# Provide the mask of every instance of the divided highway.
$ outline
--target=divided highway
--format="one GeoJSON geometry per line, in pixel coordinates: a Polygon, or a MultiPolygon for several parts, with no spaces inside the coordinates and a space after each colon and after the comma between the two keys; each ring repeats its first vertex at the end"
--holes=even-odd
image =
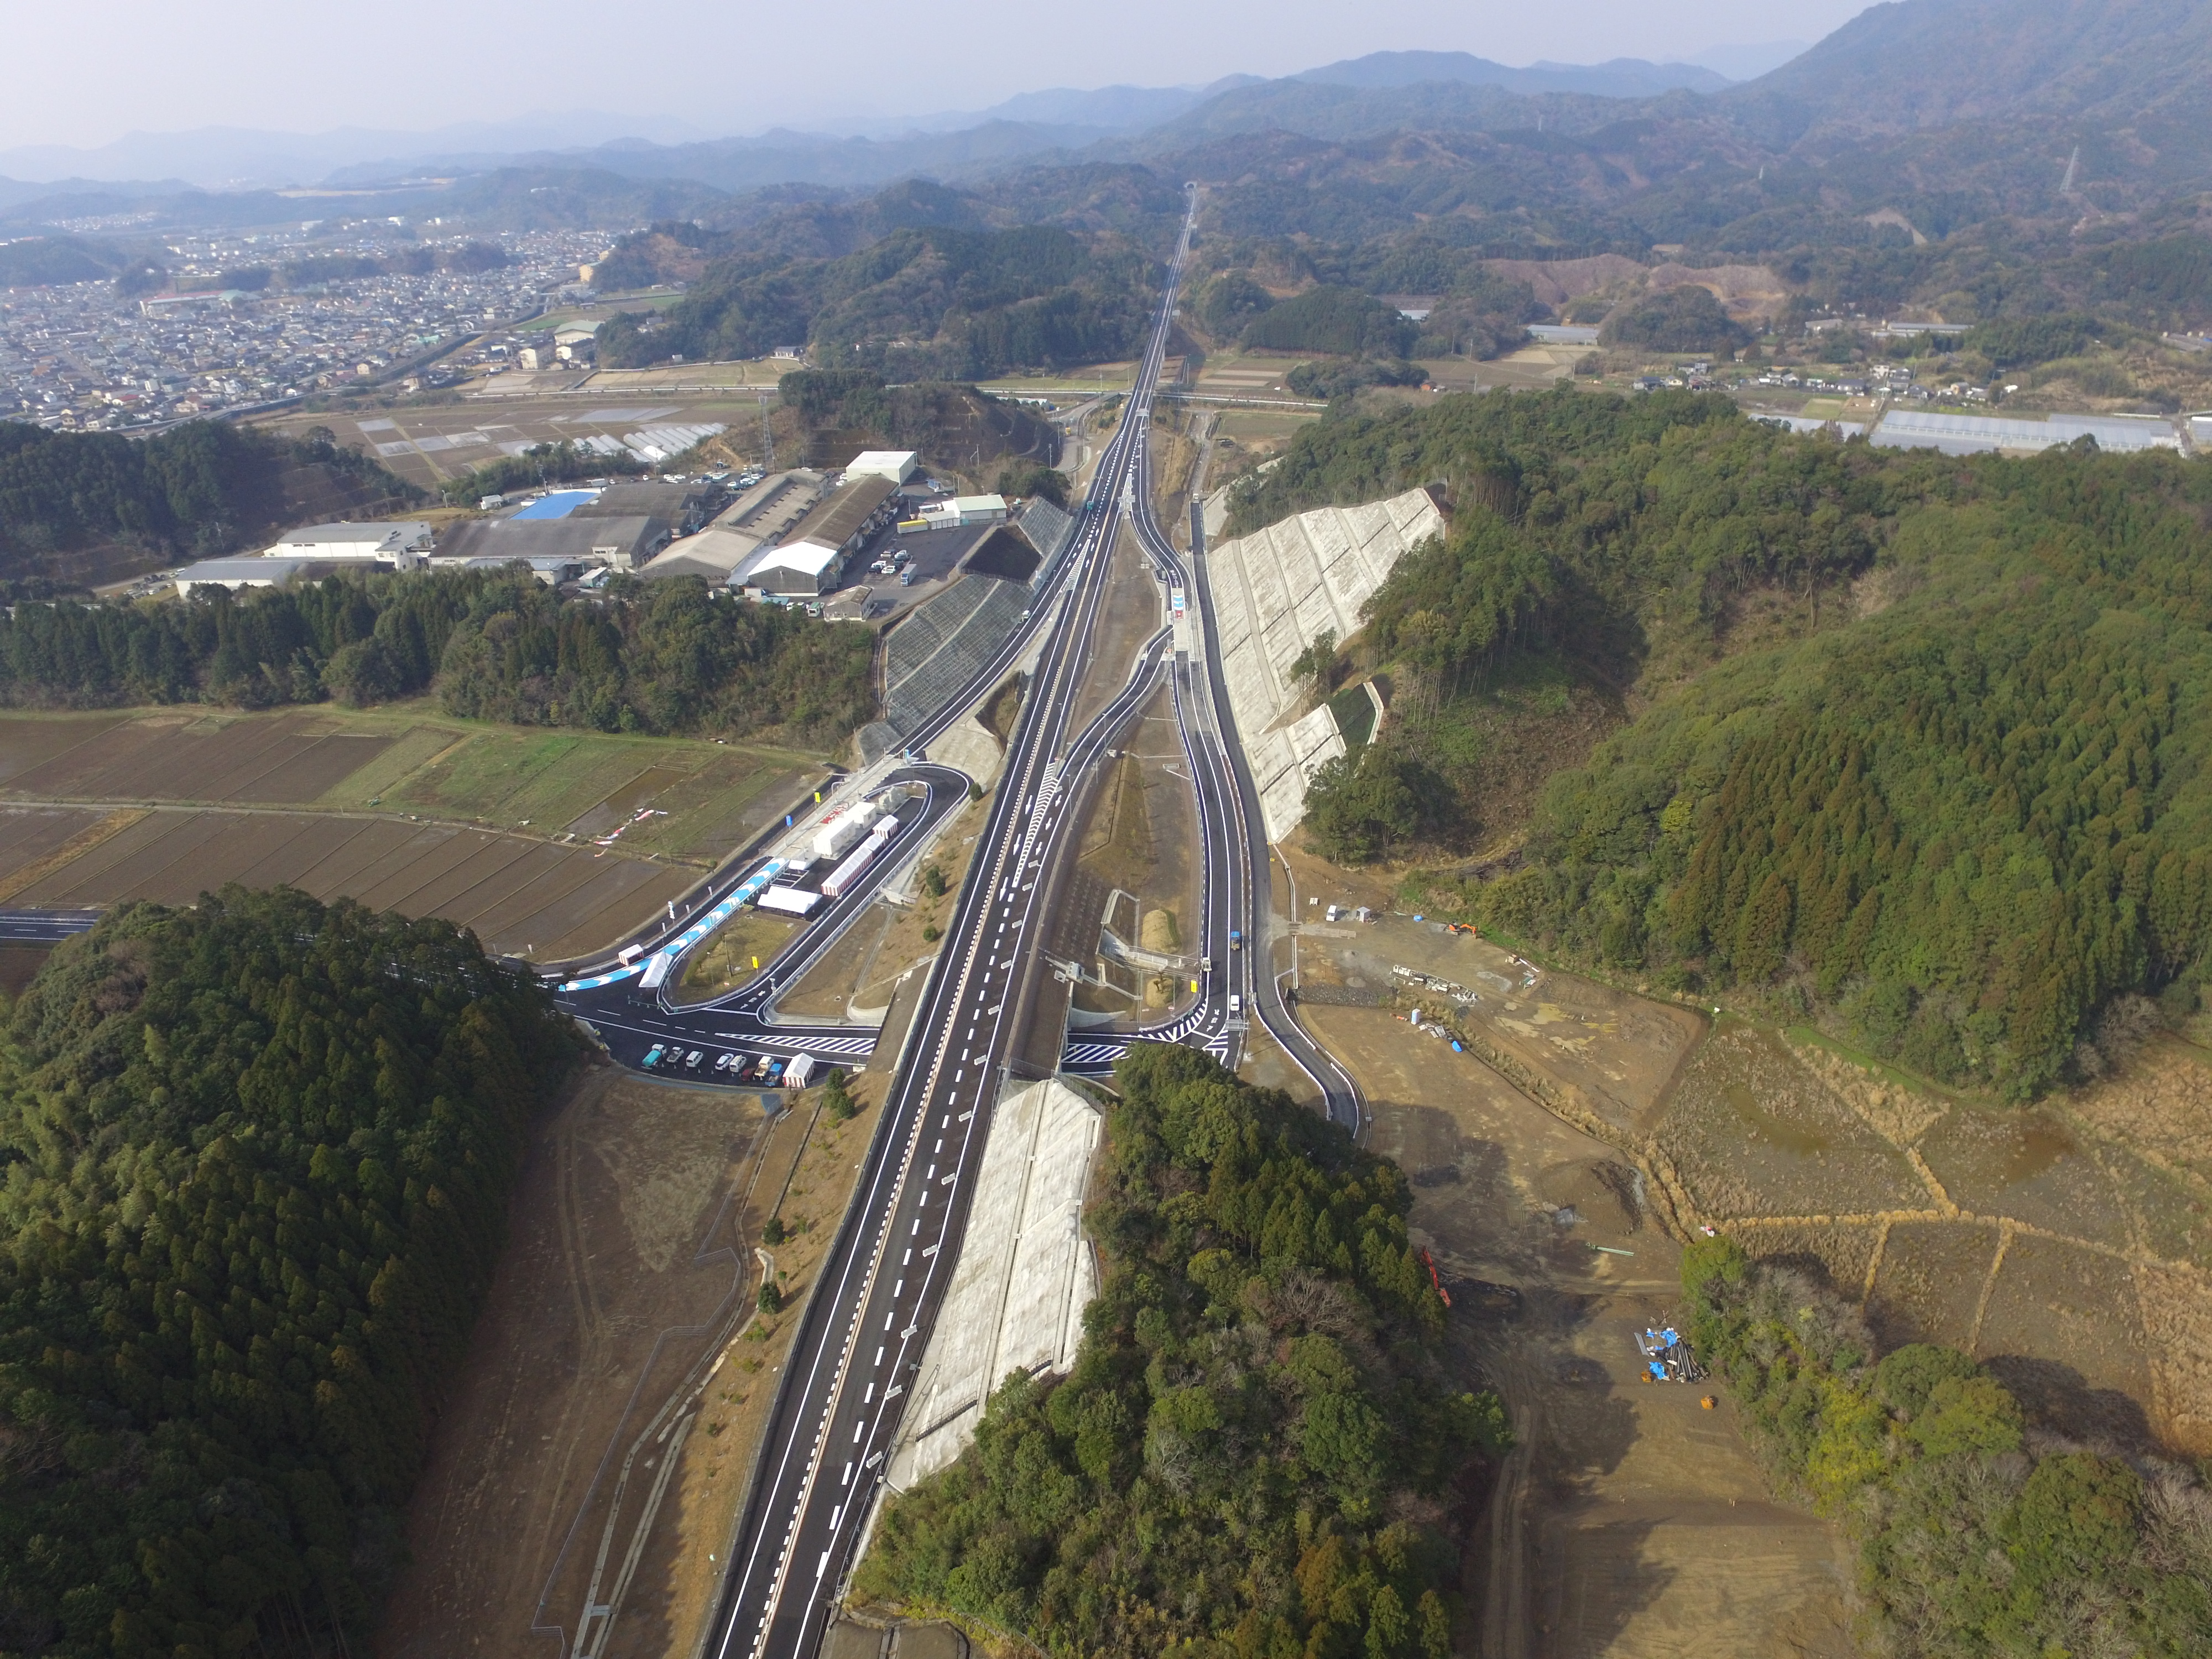
{"type": "MultiPolygon", "coordinates": [[[[1109,498],[1086,512],[1063,584],[1039,609],[1045,640],[985,828],[915,1018],[857,1191],[801,1322],[769,1425],[761,1468],[742,1516],[705,1652],[708,1659],[796,1659],[812,1654],[889,1453],[951,1269],[988,1128],[990,1112],[1025,1008],[1024,988],[1040,969],[1042,882],[1069,832],[1066,782],[1102,757],[1114,732],[1158,683],[1167,636],[1155,636],[1115,704],[1070,740],[1073,708],[1085,678],[1121,507],[1109,498]]],[[[1185,222],[1125,418],[1101,463],[1098,477],[1114,483],[1136,475],[1190,232],[1185,222]]]]}

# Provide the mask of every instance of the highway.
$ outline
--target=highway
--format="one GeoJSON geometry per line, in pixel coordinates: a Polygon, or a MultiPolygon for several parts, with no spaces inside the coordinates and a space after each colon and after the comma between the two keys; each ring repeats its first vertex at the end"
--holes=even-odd
{"type": "Polygon", "coordinates": [[[1187,220],[1176,249],[1127,416],[1103,457],[1095,493],[1060,584],[1036,607],[1043,645],[975,854],[923,994],[852,1205],[805,1311],[766,1432],[764,1458],[741,1520],[705,1650],[709,1659],[811,1656],[878,1482],[956,1252],[1004,1068],[1025,1020],[1029,992],[1044,968],[1037,945],[1049,872],[1071,831],[1067,785],[1102,757],[1118,725],[1135,712],[1164,670],[1166,633],[1153,637],[1110,707],[1071,737],[1073,705],[1089,672],[1104,578],[1123,514],[1111,490],[1139,473],[1149,414],[1192,228],[1187,220]]]}
{"type": "Polygon", "coordinates": [[[1176,713],[1200,801],[1209,887],[1224,889],[1228,926],[1240,927],[1247,945],[1237,955],[1237,993],[1269,1035],[1322,1092],[1328,1115],[1356,1135],[1364,1128],[1362,1100],[1353,1079],[1297,1023],[1282,995],[1280,976],[1265,968],[1272,960],[1271,855],[1257,790],[1241,746],[1231,738],[1223,714],[1231,706],[1220,662],[1211,593],[1205,573],[1199,515],[1192,514],[1193,552],[1186,561],[1158,524],[1153,509],[1149,449],[1141,449],[1137,459],[1139,477],[1133,496],[1133,526],[1146,552],[1174,589],[1185,592],[1194,653],[1177,655],[1176,713]]]}
{"type": "Polygon", "coordinates": [[[56,944],[70,937],[89,931],[97,922],[101,913],[94,909],[49,909],[0,908],[0,944],[56,944]]]}

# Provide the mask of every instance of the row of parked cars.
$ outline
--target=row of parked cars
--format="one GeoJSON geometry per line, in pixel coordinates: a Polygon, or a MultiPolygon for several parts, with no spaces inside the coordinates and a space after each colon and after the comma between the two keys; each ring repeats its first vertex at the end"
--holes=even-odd
{"type": "Polygon", "coordinates": [[[874,561],[870,567],[872,574],[887,576],[896,574],[901,586],[911,586],[915,579],[915,572],[907,568],[912,555],[906,550],[898,547],[874,561]]]}
{"type": "MultiPolygon", "coordinates": [[[[727,1052],[714,1055],[708,1068],[721,1081],[770,1087],[804,1087],[812,1073],[812,1058],[802,1055],[788,1059],[767,1054],[753,1057],[737,1052],[727,1052]]],[[[644,1055],[641,1066],[647,1070],[697,1073],[706,1057],[706,1051],[655,1044],[644,1055]]]]}

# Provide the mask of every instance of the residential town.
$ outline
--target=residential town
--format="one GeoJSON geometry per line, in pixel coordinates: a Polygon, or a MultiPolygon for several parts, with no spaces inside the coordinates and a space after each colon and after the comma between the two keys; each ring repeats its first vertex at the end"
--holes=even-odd
{"type": "Polygon", "coordinates": [[[539,313],[549,299],[576,286],[578,267],[604,250],[605,234],[563,229],[472,239],[440,238],[434,224],[419,239],[404,227],[377,221],[383,233],[349,237],[334,247],[319,225],[276,236],[202,236],[173,243],[175,291],[130,299],[110,281],[0,290],[0,414],[70,430],[116,430],[326,393],[342,386],[389,380],[470,338],[539,313]],[[223,284],[224,276],[254,270],[265,284],[270,264],[312,274],[315,264],[422,258],[461,240],[493,242],[511,263],[489,270],[433,269],[423,274],[384,273],[254,289],[223,284]]]}

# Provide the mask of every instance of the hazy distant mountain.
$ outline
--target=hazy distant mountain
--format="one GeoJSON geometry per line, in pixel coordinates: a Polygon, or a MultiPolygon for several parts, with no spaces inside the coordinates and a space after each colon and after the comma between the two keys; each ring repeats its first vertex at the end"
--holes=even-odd
{"type": "Polygon", "coordinates": [[[1366,88],[1395,88],[1429,82],[1451,82],[1496,87],[1520,94],[1571,93],[1621,98],[1649,97],[1677,88],[1711,93],[1729,84],[1728,78],[1706,67],[1675,63],[1656,64],[1639,59],[1620,58],[1596,65],[1579,66],[1541,62],[1526,68],[1512,68],[1461,52],[1385,51],[1306,70],[1291,78],[1305,82],[1366,88]]]}
{"type": "Polygon", "coordinates": [[[2158,149],[2172,143],[2201,155],[2212,143],[2212,6],[2203,0],[1903,0],[1872,7],[1790,63],[1717,100],[1767,143],[1790,144],[1811,133],[1855,135],[1905,132],[1972,121],[2038,116],[2125,126],[2134,142],[2158,149]]]}
{"type": "Polygon", "coordinates": [[[1054,88],[1018,94],[980,111],[946,111],[921,115],[839,118],[807,130],[837,137],[892,138],[912,133],[941,133],[968,129],[998,121],[1046,127],[1088,128],[1103,131],[1142,130],[1181,113],[1218,93],[1261,80],[1253,75],[1231,75],[1203,87],[1156,88],[1119,85],[1091,89],[1054,88]]]}
{"type": "MultiPolygon", "coordinates": [[[[23,204],[64,197],[88,202],[187,193],[195,188],[180,179],[107,181],[74,177],[47,182],[31,182],[0,176],[0,215],[23,204]]],[[[93,205],[84,209],[88,214],[116,210],[93,205]]]]}
{"type": "Polygon", "coordinates": [[[535,165],[561,161],[600,168],[641,179],[678,178],[736,192],[786,181],[865,188],[915,175],[952,180],[970,178],[1045,156],[1073,151],[1117,135],[1111,128],[1043,125],[994,119],[961,131],[939,133],[911,132],[896,138],[830,137],[781,130],[758,137],[665,146],[626,143],[559,157],[515,158],[535,165]]]}

